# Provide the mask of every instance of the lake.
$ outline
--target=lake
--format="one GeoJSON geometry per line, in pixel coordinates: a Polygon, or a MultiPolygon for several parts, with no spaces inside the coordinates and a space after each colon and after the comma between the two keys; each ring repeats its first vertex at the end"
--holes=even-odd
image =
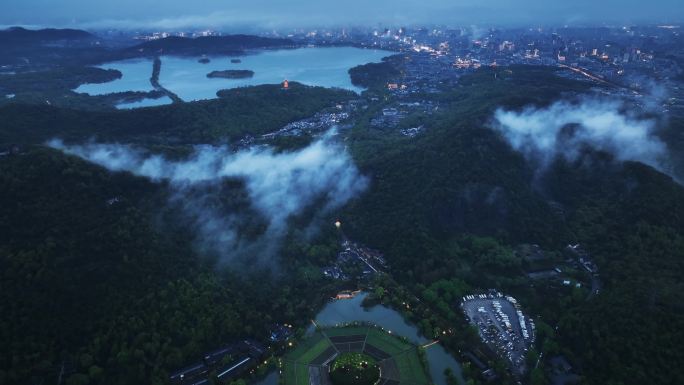
{"type": "Polygon", "coordinates": [[[140,91],[145,92],[154,90],[149,80],[152,74],[152,70],[153,60],[147,60],[137,59],[135,60],[128,60],[106,63],[97,67],[104,69],[116,69],[122,73],[122,77],[112,81],[104,83],[83,84],[74,90],[75,92],[84,93],[91,95],[99,95],[130,91],[140,91]]]}
{"type": "MultiPolygon", "coordinates": [[[[394,52],[350,47],[318,47],[259,51],[253,54],[238,56],[209,56],[210,62],[206,64],[199,63],[197,57],[161,56],[162,63],[159,81],[162,86],[175,93],[183,100],[188,101],[217,98],[216,93],[219,90],[253,85],[281,83],[285,79],[315,86],[344,88],[360,93],[363,89],[352,84],[348,73],[349,69],[358,65],[374,62],[380,62],[383,57],[390,56],[394,52]],[[254,77],[241,79],[207,78],[209,72],[227,70],[254,70],[254,77]],[[241,63],[232,63],[230,59],[240,59],[241,63]]],[[[121,71],[122,78],[106,83],[92,84],[84,84],[75,89],[76,92],[97,95],[128,91],[151,91],[152,87],[149,80],[152,73],[152,61],[147,59],[108,62],[98,67],[106,69],[115,69],[121,71]]],[[[128,106],[127,108],[160,104],[147,99],[138,105],[128,106]]]]}

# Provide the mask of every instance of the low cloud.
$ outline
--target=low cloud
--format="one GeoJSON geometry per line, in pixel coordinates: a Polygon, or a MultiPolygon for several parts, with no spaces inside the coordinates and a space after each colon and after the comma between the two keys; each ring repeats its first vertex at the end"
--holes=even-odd
{"type": "Polygon", "coordinates": [[[588,148],[609,153],[618,161],[637,161],[648,165],[664,173],[671,174],[667,146],[655,133],[658,124],[657,120],[643,117],[629,111],[620,101],[595,98],[587,98],[578,102],[560,101],[543,108],[529,107],[519,111],[499,109],[495,112],[492,127],[503,135],[510,145],[543,168],[559,157],[569,161],[578,160],[584,149],[588,148]]]}
{"type": "Polygon", "coordinates": [[[368,184],[367,178],[361,175],[347,152],[327,135],[305,148],[292,152],[276,153],[269,147],[259,147],[233,152],[226,146],[198,145],[191,156],[185,160],[173,161],[159,155],[152,155],[143,150],[120,144],[101,144],[67,145],[58,140],[51,140],[48,145],[69,154],[75,155],[113,171],[125,171],[157,181],[168,181],[173,191],[171,203],[179,206],[191,221],[197,232],[198,244],[203,250],[219,254],[223,263],[229,263],[241,257],[245,257],[267,263],[271,261],[287,231],[287,220],[314,207],[319,215],[341,206],[365,189],[368,184]],[[239,233],[238,229],[246,220],[243,214],[225,212],[216,208],[224,183],[230,180],[242,180],[252,210],[259,214],[266,227],[258,239],[247,239],[239,233]]]}

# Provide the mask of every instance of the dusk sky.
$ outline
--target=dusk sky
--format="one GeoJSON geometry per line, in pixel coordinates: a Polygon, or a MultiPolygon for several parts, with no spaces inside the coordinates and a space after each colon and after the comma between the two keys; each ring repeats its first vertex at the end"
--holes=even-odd
{"type": "Polygon", "coordinates": [[[2,0],[1,25],[67,26],[91,28],[103,27],[136,28],[177,28],[200,27],[229,28],[265,28],[287,26],[365,25],[388,24],[394,25],[433,24],[462,25],[479,23],[506,24],[583,24],[652,22],[657,23],[675,23],[684,20],[684,7],[680,0],[577,0],[569,1],[547,0],[427,0],[417,1],[395,0],[362,0],[330,1],[292,0],[286,1],[264,0],[237,1],[233,0],[170,0],[163,2],[147,0],[94,1],[90,0],[2,0]]]}

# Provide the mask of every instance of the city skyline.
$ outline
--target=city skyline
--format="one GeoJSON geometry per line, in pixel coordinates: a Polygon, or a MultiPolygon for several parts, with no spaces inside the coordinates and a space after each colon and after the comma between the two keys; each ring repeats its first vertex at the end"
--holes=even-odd
{"type": "Polygon", "coordinates": [[[98,3],[96,7],[83,0],[66,0],[58,2],[51,0],[8,0],[0,17],[0,24],[7,26],[14,25],[71,27],[96,29],[104,28],[134,29],[143,27],[155,29],[213,28],[242,30],[293,27],[328,26],[352,25],[369,26],[380,24],[403,25],[433,24],[454,25],[489,24],[509,26],[514,25],[566,24],[575,25],[589,24],[676,23],[684,19],[684,9],[676,0],[661,0],[650,2],[646,7],[642,2],[633,0],[627,1],[610,0],[599,2],[584,0],[569,2],[530,0],[516,1],[508,0],[460,1],[432,0],[417,2],[380,0],[369,4],[359,0],[352,0],[345,2],[316,2],[296,0],[285,3],[276,3],[265,0],[256,0],[248,3],[233,1],[206,0],[195,2],[190,7],[187,2],[174,1],[166,2],[161,9],[159,4],[148,0],[135,1],[129,0],[98,3]],[[364,9],[361,15],[358,9],[364,9]]]}

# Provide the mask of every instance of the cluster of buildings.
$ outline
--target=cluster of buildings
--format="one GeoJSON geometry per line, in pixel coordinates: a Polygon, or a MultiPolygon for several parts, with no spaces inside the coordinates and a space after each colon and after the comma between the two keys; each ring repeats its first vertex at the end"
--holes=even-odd
{"type": "Polygon", "coordinates": [[[399,130],[401,134],[410,138],[412,138],[416,136],[421,133],[425,126],[421,125],[420,126],[409,128],[399,130]]]}
{"type": "Polygon", "coordinates": [[[174,36],[179,37],[187,37],[192,38],[199,37],[216,36],[220,36],[222,33],[212,30],[200,30],[196,31],[187,32],[183,31],[160,31],[148,33],[140,33],[133,37],[137,40],[149,41],[161,39],[174,36]]]}
{"type": "Polygon", "coordinates": [[[376,274],[387,269],[387,264],[383,254],[378,251],[366,247],[360,246],[347,240],[342,243],[343,251],[339,252],[334,265],[323,267],[322,272],[326,277],[338,280],[348,280],[352,278],[363,279],[371,278],[376,274]]]}
{"type": "MultiPolygon", "coordinates": [[[[371,126],[375,128],[395,128],[407,117],[412,114],[419,114],[423,116],[428,116],[439,110],[438,104],[432,101],[424,100],[407,102],[399,102],[393,103],[383,109],[375,116],[370,121],[371,126]]],[[[424,126],[401,129],[402,135],[413,137],[423,130],[424,126]]]]}
{"type": "Polygon", "coordinates": [[[205,385],[218,383],[222,384],[226,384],[258,366],[266,355],[266,351],[264,347],[256,341],[250,340],[244,340],[208,353],[204,355],[201,361],[173,373],[169,377],[169,383],[176,385],[205,385]]]}
{"type": "Polygon", "coordinates": [[[270,139],[279,136],[298,136],[304,133],[310,134],[316,132],[324,131],[332,127],[341,123],[349,118],[349,113],[342,111],[340,112],[320,112],[309,118],[289,123],[278,131],[262,135],[262,139],[270,139]]]}
{"type": "MultiPolygon", "coordinates": [[[[289,123],[279,130],[262,135],[260,139],[268,140],[284,136],[300,136],[304,134],[314,134],[326,131],[332,127],[344,125],[350,119],[350,112],[355,110],[358,106],[360,102],[355,100],[338,104],[334,107],[323,110],[310,117],[304,119],[289,123]]],[[[248,145],[252,144],[252,140],[248,140],[244,143],[248,145]]]]}
{"type": "Polygon", "coordinates": [[[293,334],[293,325],[289,324],[274,324],[271,328],[269,335],[269,341],[275,343],[283,342],[290,338],[293,334]]]}
{"type": "Polygon", "coordinates": [[[592,296],[598,294],[601,287],[597,266],[591,259],[588,252],[584,248],[578,244],[572,244],[567,246],[564,253],[565,257],[563,261],[558,258],[552,257],[541,250],[539,245],[534,244],[532,245],[519,245],[516,252],[523,260],[525,273],[527,277],[534,281],[544,281],[549,282],[557,288],[561,285],[567,287],[580,288],[589,283],[591,287],[588,296],[592,296]]]}
{"type": "Polygon", "coordinates": [[[598,268],[595,263],[591,259],[589,253],[579,244],[568,244],[566,249],[570,254],[575,256],[580,266],[584,269],[589,273],[593,274],[598,273],[598,268]]]}
{"type": "Polygon", "coordinates": [[[405,79],[397,83],[394,90],[407,92],[418,87],[425,91],[438,86],[454,84],[463,71],[475,70],[484,66],[534,65],[549,66],[563,66],[582,69],[582,72],[568,72],[568,76],[588,78],[584,74],[635,90],[645,89],[651,85],[649,79],[665,82],[668,88],[673,87],[671,80],[677,77],[682,71],[675,58],[681,32],[679,26],[566,27],[555,28],[512,28],[508,29],[468,27],[462,28],[362,28],[320,29],[308,31],[300,30],[275,35],[288,37],[297,42],[313,45],[349,45],[384,49],[397,52],[409,59],[404,75],[405,79]]]}

